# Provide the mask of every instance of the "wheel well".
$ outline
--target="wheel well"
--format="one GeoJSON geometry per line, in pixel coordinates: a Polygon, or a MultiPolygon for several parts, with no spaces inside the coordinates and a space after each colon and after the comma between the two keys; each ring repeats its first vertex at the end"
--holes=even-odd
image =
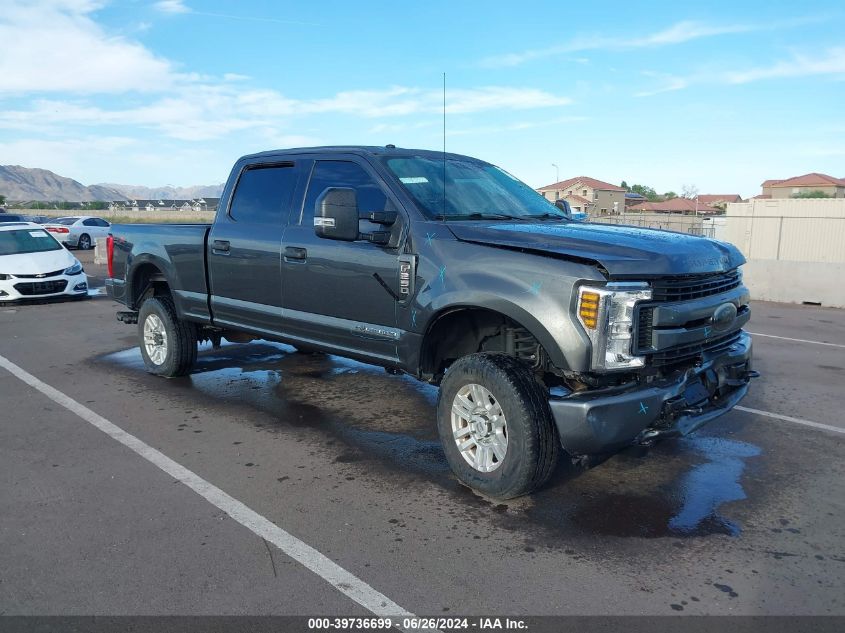
{"type": "Polygon", "coordinates": [[[159,268],[153,264],[145,263],[138,266],[135,270],[132,275],[131,291],[132,295],[132,305],[136,310],[148,296],[170,296],[170,290],[166,278],[159,268]]]}
{"type": "Polygon", "coordinates": [[[423,340],[420,358],[420,373],[422,377],[438,382],[449,365],[460,357],[479,352],[501,352],[520,359],[533,368],[541,370],[548,364],[547,357],[539,342],[527,329],[512,319],[495,311],[476,308],[460,308],[442,313],[433,320],[423,340]]]}

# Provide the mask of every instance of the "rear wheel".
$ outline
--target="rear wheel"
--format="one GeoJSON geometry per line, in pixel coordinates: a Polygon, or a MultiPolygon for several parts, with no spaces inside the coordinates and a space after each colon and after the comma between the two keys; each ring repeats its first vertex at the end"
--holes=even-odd
{"type": "Polygon", "coordinates": [[[535,379],[531,370],[515,358],[501,354],[482,353],[463,357],[450,366],[441,384],[437,411],[439,433],[447,459],[454,473],[465,484],[487,495],[507,499],[530,493],[548,480],[554,470],[560,450],[545,391],[535,379]]]}
{"type": "Polygon", "coordinates": [[[91,248],[92,244],[90,236],[87,234],[82,234],[79,238],[77,246],[79,250],[88,250],[91,248]]]}
{"type": "Polygon", "coordinates": [[[139,310],[138,321],[139,344],[146,369],[153,374],[168,377],[174,377],[189,374],[194,365],[197,355],[197,332],[194,324],[178,319],[174,304],[169,297],[158,296],[146,299],[139,310]]]}

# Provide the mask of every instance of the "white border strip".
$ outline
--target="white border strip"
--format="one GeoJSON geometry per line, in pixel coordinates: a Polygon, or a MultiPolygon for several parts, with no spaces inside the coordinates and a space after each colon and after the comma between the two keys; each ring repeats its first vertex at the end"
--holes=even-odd
{"type": "MultiPolygon", "coordinates": [[[[416,617],[309,545],[279,527],[244,504],[165,455],[68,396],[38,379],[4,357],[0,354],[0,365],[22,381],[81,418],[148,461],[201,496],[258,536],[273,544],[283,552],[326,581],[340,592],[379,617],[416,617]]],[[[393,624],[401,626],[401,620],[393,624]]]]}
{"type": "Polygon", "coordinates": [[[845,344],[839,344],[817,341],[793,338],[759,333],[749,332],[752,336],[757,336],[785,340],[795,342],[813,344],[841,348],[845,348],[845,344]]]}
{"type": "Polygon", "coordinates": [[[746,412],[771,418],[794,423],[810,427],[841,434],[845,434],[845,428],[843,428],[816,422],[793,417],[740,406],[735,406],[735,410],[746,412]]]}

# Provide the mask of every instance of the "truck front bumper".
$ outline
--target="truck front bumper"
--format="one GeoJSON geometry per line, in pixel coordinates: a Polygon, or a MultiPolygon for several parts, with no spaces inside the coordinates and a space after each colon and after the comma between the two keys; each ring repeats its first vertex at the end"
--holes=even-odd
{"type": "Polygon", "coordinates": [[[659,437],[686,435],[727,412],[740,402],[747,392],[749,380],[757,374],[751,370],[752,344],[750,335],[742,331],[740,337],[728,348],[709,357],[705,356],[701,365],[678,373],[669,378],[616,391],[582,392],[551,398],[549,402],[563,448],[572,455],[589,455],[611,452],[636,442],[653,440],[659,437]]]}

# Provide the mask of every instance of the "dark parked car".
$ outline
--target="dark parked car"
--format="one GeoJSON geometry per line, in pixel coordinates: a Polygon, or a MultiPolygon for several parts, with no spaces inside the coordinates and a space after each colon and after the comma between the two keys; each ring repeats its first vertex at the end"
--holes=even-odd
{"type": "Polygon", "coordinates": [[[28,216],[13,214],[5,213],[0,213],[0,223],[9,222],[28,222],[28,216]]]}
{"type": "Polygon", "coordinates": [[[118,318],[138,325],[139,346],[148,371],[163,376],[185,375],[195,364],[198,340],[265,338],[370,362],[440,386],[436,420],[448,463],[461,481],[485,494],[505,498],[528,493],[549,478],[562,449],[574,459],[614,451],[633,443],[686,434],[730,410],[745,396],[751,376],[751,338],[741,329],[749,318],[749,296],[739,268],[745,260],[734,246],[697,236],[638,228],[572,222],[562,211],[502,169],[471,157],[387,146],[297,149],[244,156],[234,165],[212,225],[114,225],[109,243],[109,294],[128,307],[118,318]]]}

